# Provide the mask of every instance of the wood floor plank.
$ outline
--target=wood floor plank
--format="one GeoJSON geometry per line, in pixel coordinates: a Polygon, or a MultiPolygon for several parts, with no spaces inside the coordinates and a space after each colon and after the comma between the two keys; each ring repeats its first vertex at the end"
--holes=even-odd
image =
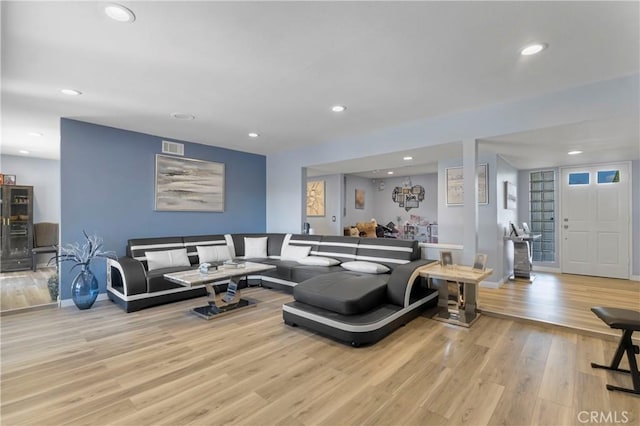
{"type": "MultiPolygon", "coordinates": [[[[586,336],[564,329],[484,315],[470,328],[451,326],[422,315],[373,346],[354,348],[300,328],[283,325],[281,304],[291,300],[290,294],[254,287],[245,292],[260,302],[256,308],[208,322],[190,313],[190,308],[203,304],[204,298],[184,301],[127,314],[110,302],[99,302],[88,312],[70,308],[19,313],[0,318],[0,422],[4,425],[24,424],[53,425],[225,424],[340,425],[352,424],[389,425],[577,424],[576,415],[582,409],[613,410],[638,423],[638,397],[606,391],[605,383],[632,386],[628,375],[589,368],[591,361],[608,363],[616,350],[619,333],[586,336]]],[[[530,299],[532,312],[543,312],[538,303],[558,303],[551,315],[565,315],[582,324],[593,320],[591,311],[559,306],[567,302],[547,294],[513,302],[520,310],[530,299]]],[[[590,288],[570,291],[582,305],[589,305],[590,288]]],[[[551,280],[550,289],[558,294],[560,284],[551,280]]],[[[613,283],[612,287],[626,292],[624,283],[613,283]]],[[[598,280],[586,280],[587,286],[596,286],[598,280]]],[[[571,276],[568,283],[578,285],[571,276]]]]}
{"type": "Polygon", "coordinates": [[[451,414],[450,423],[458,425],[467,425],[488,424],[489,421],[505,390],[504,386],[500,385],[478,378],[470,383],[470,390],[457,408],[451,414]]]}
{"type": "Polygon", "coordinates": [[[576,345],[577,335],[561,331],[554,331],[550,349],[541,384],[539,393],[539,397],[565,406],[566,407],[571,407],[575,383],[576,369],[576,345]]]}
{"type": "Polygon", "coordinates": [[[532,419],[529,424],[530,426],[549,425],[574,425],[581,424],[576,420],[579,413],[570,408],[560,404],[540,398],[537,398],[532,419]]]}

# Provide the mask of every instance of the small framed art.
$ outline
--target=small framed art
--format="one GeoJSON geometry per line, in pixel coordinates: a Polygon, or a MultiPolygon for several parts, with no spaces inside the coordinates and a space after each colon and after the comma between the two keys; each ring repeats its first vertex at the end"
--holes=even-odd
{"type": "Polygon", "coordinates": [[[5,174],[3,177],[3,184],[6,185],[16,185],[16,175],[9,175],[5,174]]]}
{"type": "Polygon", "coordinates": [[[442,266],[449,266],[453,265],[452,255],[452,251],[440,251],[440,261],[442,266]]]}

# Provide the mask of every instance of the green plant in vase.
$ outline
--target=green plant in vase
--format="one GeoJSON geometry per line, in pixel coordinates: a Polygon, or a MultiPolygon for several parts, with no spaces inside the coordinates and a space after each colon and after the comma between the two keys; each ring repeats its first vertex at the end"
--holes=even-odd
{"type": "Polygon", "coordinates": [[[90,265],[93,260],[97,258],[116,258],[115,252],[109,251],[102,250],[103,245],[102,238],[95,235],[90,236],[84,231],[85,242],[81,244],[77,243],[68,244],[60,247],[60,251],[58,255],[53,257],[50,261],[63,262],[69,261],[73,263],[71,270],[74,270],[77,266],[81,269],[72,281],[71,288],[72,299],[79,309],[89,309],[93,304],[97,298],[99,291],[98,283],[96,278],[90,269],[90,265]]]}

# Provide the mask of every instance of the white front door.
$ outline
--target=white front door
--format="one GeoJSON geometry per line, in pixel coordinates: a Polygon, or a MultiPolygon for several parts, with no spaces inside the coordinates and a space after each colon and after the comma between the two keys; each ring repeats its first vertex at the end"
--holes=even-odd
{"type": "Polygon", "coordinates": [[[630,163],[617,163],[604,165],[565,168],[561,168],[561,218],[560,225],[562,253],[561,262],[562,273],[566,273],[628,279],[630,275],[630,190],[630,163]]]}

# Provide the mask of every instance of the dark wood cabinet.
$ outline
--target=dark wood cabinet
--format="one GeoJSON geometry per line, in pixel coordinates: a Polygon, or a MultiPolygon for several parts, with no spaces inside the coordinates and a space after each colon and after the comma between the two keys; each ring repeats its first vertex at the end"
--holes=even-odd
{"type": "Polygon", "coordinates": [[[0,272],[27,270],[32,268],[33,228],[33,186],[1,185],[0,189],[1,235],[0,272]]]}

